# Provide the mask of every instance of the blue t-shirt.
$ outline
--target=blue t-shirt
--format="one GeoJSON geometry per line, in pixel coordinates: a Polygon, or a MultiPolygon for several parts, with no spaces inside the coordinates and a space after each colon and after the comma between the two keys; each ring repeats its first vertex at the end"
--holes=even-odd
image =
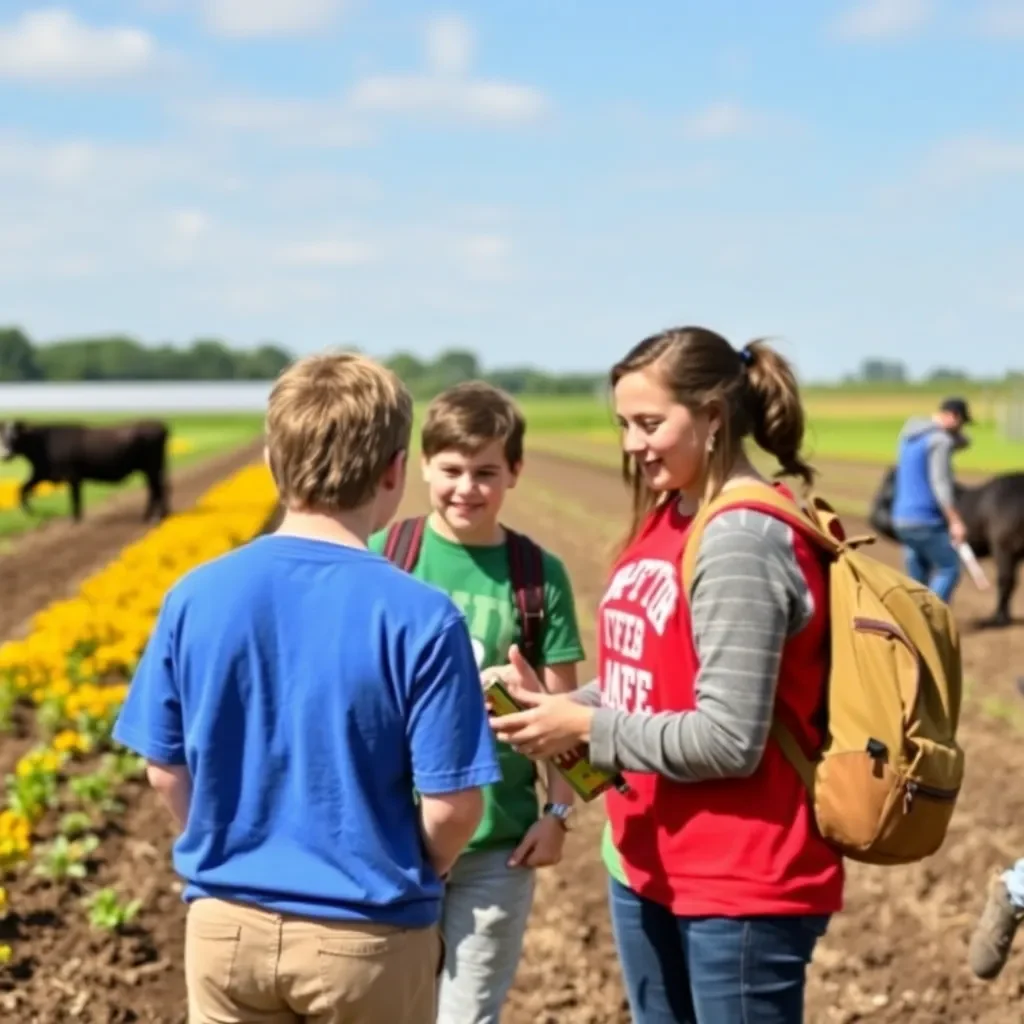
{"type": "Polygon", "coordinates": [[[173,847],[174,867],[186,882],[185,901],[206,895],[262,905],[270,910],[322,918],[378,921],[414,927],[436,923],[439,917],[443,888],[425,855],[414,791],[429,795],[499,782],[501,776],[471,643],[462,614],[445,594],[403,572],[377,554],[321,540],[267,535],[197,568],[181,578],[167,594],[115,727],[114,739],[156,763],[188,765],[193,788],[186,828],[173,847]]]}

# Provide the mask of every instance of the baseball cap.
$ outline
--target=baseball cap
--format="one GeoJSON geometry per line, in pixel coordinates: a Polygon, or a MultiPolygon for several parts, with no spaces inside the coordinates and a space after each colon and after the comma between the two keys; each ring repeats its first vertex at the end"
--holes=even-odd
{"type": "Polygon", "coordinates": [[[954,413],[960,417],[964,424],[968,424],[974,422],[971,416],[969,406],[965,399],[958,397],[949,397],[943,401],[940,407],[941,411],[954,413]]]}

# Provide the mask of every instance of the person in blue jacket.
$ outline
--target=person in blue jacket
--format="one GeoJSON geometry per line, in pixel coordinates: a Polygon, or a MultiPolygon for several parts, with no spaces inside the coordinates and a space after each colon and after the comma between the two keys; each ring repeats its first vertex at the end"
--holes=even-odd
{"type": "Polygon", "coordinates": [[[955,507],[952,453],[969,445],[962,428],[973,422],[967,402],[961,398],[948,398],[931,417],[910,417],[899,434],[892,513],[893,531],[903,546],[907,575],[931,588],[944,601],[949,602],[960,578],[960,560],[956,549],[966,538],[965,526],[955,507]]]}

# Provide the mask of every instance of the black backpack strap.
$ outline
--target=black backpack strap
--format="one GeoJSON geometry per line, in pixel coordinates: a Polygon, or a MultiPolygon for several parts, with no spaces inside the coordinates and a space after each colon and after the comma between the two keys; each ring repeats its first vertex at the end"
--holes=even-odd
{"type": "Polygon", "coordinates": [[[386,536],[383,554],[387,559],[406,571],[411,571],[415,566],[420,552],[426,520],[426,516],[418,516],[391,523],[386,536]]]}
{"type": "Polygon", "coordinates": [[[511,581],[520,621],[520,648],[525,658],[534,669],[539,671],[542,664],[542,643],[545,620],[545,601],[543,561],[541,548],[527,536],[506,528],[507,542],[511,581]]]}

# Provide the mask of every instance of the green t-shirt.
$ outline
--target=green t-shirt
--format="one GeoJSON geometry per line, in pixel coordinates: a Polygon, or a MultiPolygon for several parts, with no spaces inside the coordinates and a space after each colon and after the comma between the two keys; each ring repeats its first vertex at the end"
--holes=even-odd
{"type": "MultiPolygon", "coordinates": [[[[506,664],[509,646],[517,640],[519,628],[505,545],[464,547],[442,537],[427,524],[414,576],[446,591],[465,615],[479,669],[506,664]]],[[[495,739],[503,782],[484,787],[485,806],[482,821],[466,850],[514,848],[539,817],[535,763],[512,750],[510,746],[495,739]]],[[[557,557],[544,550],[543,555],[546,618],[542,648],[544,662],[549,665],[582,661],[584,656],[575,610],[573,592],[564,565],[557,557]]],[[[369,540],[370,550],[382,553],[387,531],[378,531],[369,540]]]]}

